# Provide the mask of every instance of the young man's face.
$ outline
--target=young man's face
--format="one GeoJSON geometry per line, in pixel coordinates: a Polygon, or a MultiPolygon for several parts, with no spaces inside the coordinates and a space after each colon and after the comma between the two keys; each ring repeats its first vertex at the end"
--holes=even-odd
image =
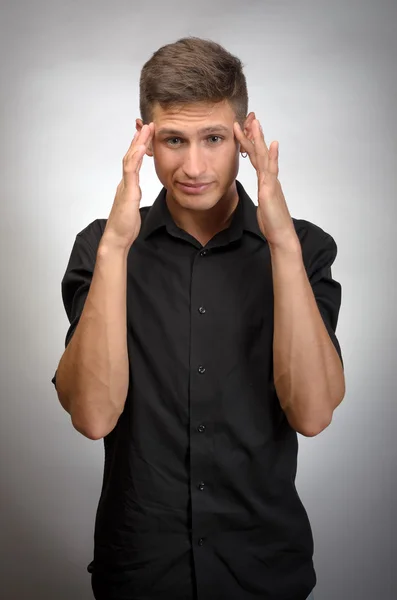
{"type": "Polygon", "coordinates": [[[209,210],[229,191],[237,176],[239,165],[239,145],[233,130],[233,124],[236,119],[235,112],[227,101],[217,104],[199,103],[187,104],[177,109],[163,109],[157,104],[152,114],[155,129],[152,146],[155,169],[160,181],[178,204],[187,209],[200,210],[209,210]],[[205,188],[183,187],[189,184],[203,184],[205,188]]]}

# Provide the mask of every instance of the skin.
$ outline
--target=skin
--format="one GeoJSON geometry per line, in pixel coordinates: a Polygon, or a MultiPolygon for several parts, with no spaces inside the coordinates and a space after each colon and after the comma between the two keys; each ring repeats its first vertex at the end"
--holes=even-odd
{"type": "Polygon", "coordinates": [[[178,111],[155,109],[153,122],[145,126],[137,119],[137,132],[123,160],[123,173],[98,251],[96,266],[91,287],[79,325],[60,362],[57,380],[61,403],[71,415],[75,428],[91,439],[99,439],[112,431],[124,407],[128,382],[128,362],[125,327],[127,255],[139,232],[141,223],[139,208],[141,197],[139,172],[145,153],[154,158],[157,175],[168,191],[167,202],[175,221],[204,245],[219,231],[227,227],[238,201],[235,179],[238,171],[240,147],[247,152],[258,177],[258,223],[268,242],[271,255],[274,293],[274,340],[273,344],[274,380],[280,403],[292,427],[302,435],[314,436],[330,424],[333,411],[340,403],[345,392],[343,368],[321,317],[305,268],[300,247],[278,178],[278,143],[274,142],[267,148],[260,125],[251,112],[246,119],[242,131],[235,121],[235,114],[227,102],[212,106],[205,104],[184,106],[178,111]],[[213,182],[211,188],[203,194],[193,196],[184,193],[175,183],[179,180],[185,182],[213,182]],[[222,139],[199,133],[199,128],[213,124],[223,125],[227,133],[212,131],[211,136],[219,134],[222,139]],[[161,136],[159,132],[164,126],[178,128],[183,132],[170,144],[175,135],[161,136]],[[97,344],[100,338],[106,340],[106,344],[97,344]]]}
{"type": "MultiPolygon", "coordinates": [[[[235,135],[234,125],[236,118],[234,110],[227,101],[215,104],[203,103],[185,104],[178,109],[172,108],[164,109],[156,104],[153,111],[154,134],[146,154],[154,159],[155,170],[160,181],[167,190],[166,201],[171,214],[176,224],[197,239],[204,245],[218,232],[228,227],[238,202],[238,195],[235,181],[239,170],[240,144],[235,135]],[[212,183],[211,187],[200,195],[189,195],[178,187],[177,182],[188,183],[212,183]],[[200,133],[200,128],[223,125],[224,131],[218,127],[209,133],[200,133]],[[161,133],[162,128],[182,133],[182,135],[161,133]]],[[[250,113],[245,120],[244,129],[246,135],[251,136],[251,124],[255,117],[255,113],[250,113]]],[[[139,133],[144,125],[141,119],[136,119],[136,127],[139,133]]]]}
{"type": "MultiPolygon", "coordinates": [[[[317,435],[330,424],[334,410],[341,402],[345,393],[344,371],[336,350],[329,336],[318,308],[304,265],[301,246],[279,180],[279,144],[275,140],[267,148],[262,128],[254,113],[249,113],[242,128],[238,125],[234,111],[227,101],[212,106],[204,103],[183,106],[178,110],[165,110],[156,105],[150,127],[152,138],[145,151],[154,158],[156,173],[167,192],[166,201],[176,223],[205,245],[217,232],[227,227],[238,202],[238,196],[235,181],[238,172],[240,151],[247,152],[258,177],[258,198],[257,217],[259,228],[267,239],[271,256],[274,293],[274,338],[273,349],[275,386],[282,407],[292,427],[301,434],[308,436],[317,435]],[[178,189],[177,181],[195,183],[215,182],[204,194],[191,196],[178,189]],[[214,131],[210,134],[199,134],[199,128],[216,124],[224,126],[227,133],[214,131]],[[181,134],[161,135],[161,131],[165,127],[180,130],[181,134]]],[[[142,130],[142,121],[137,119],[137,132],[142,130]]]]}

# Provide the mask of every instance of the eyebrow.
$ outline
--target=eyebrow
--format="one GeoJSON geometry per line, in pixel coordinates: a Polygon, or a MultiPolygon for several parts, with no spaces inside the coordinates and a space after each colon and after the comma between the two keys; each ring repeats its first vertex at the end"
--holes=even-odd
{"type": "MultiPolygon", "coordinates": [[[[202,128],[197,132],[200,134],[212,133],[219,132],[230,132],[229,128],[223,125],[219,124],[217,125],[213,125],[202,128]]],[[[178,130],[170,128],[161,128],[157,133],[157,135],[173,135],[183,137],[185,136],[185,132],[178,130]]]]}

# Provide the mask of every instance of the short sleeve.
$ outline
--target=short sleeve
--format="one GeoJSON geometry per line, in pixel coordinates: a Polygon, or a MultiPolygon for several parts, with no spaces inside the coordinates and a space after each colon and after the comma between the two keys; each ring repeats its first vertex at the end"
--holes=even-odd
{"type": "Polygon", "coordinates": [[[72,250],[66,271],[61,283],[62,295],[65,310],[69,320],[70,326],[66,334],[65,341],[65,348],[70,341],[76,328],[83,310],[86,298],[88,294],[95,266],[96,256],[86,240],[81,236],[77,234],[72,250]]]}
{"type": "Polygon", "coordinates": [[[335,241],[332,236],[326,233],[321,229],[313,225],[311,230],[308,231],[302,242],[302,247],[304,260],[308,276],[317,304],[320,313],[329,335],[337,351],[343,366],[344,366],[341,348],[335,332],[337,327],[338,319],[341,305],[342,291],[341,284],[333,278],[331,268],[336,258],[338,249],[335,241]]]}
{"type": "MultiPolygon", "coordinates": [[[[76,237],[64,275],[61,284],[61,288],[63,303],[70,325],[67,331],[65,339],[65,349],[72,337],[79,322],[89,290],[93,275],[96,259],[96,251],[80,232],[76,237]]],[[[56,388],[56,371],[51,381],[56,388]]],[[[99,244],[99,237],[96,246],[99,244]]]]}

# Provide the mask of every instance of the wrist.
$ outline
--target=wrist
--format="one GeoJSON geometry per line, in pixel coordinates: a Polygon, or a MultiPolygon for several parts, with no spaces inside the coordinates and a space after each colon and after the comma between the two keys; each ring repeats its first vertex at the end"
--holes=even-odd
{"type": "Polygon", "coordinates": [[[275,243],[269,243],[269,247],[271,255],[274,256],[290,257],[292,260],[302,258],[302,249],[300,241],[298,237],[294,236],[282,243],[273,244],[275,243]]]}
{"type": "Polygon", "coordinates": [[[120,255],[126,256],[128,253],[132,244],[133,243],[127,243],[107,233],[104,233],[100,241],[98,249],[98,254],[102,256],[115,255],[115,254],[120,255]]]}

